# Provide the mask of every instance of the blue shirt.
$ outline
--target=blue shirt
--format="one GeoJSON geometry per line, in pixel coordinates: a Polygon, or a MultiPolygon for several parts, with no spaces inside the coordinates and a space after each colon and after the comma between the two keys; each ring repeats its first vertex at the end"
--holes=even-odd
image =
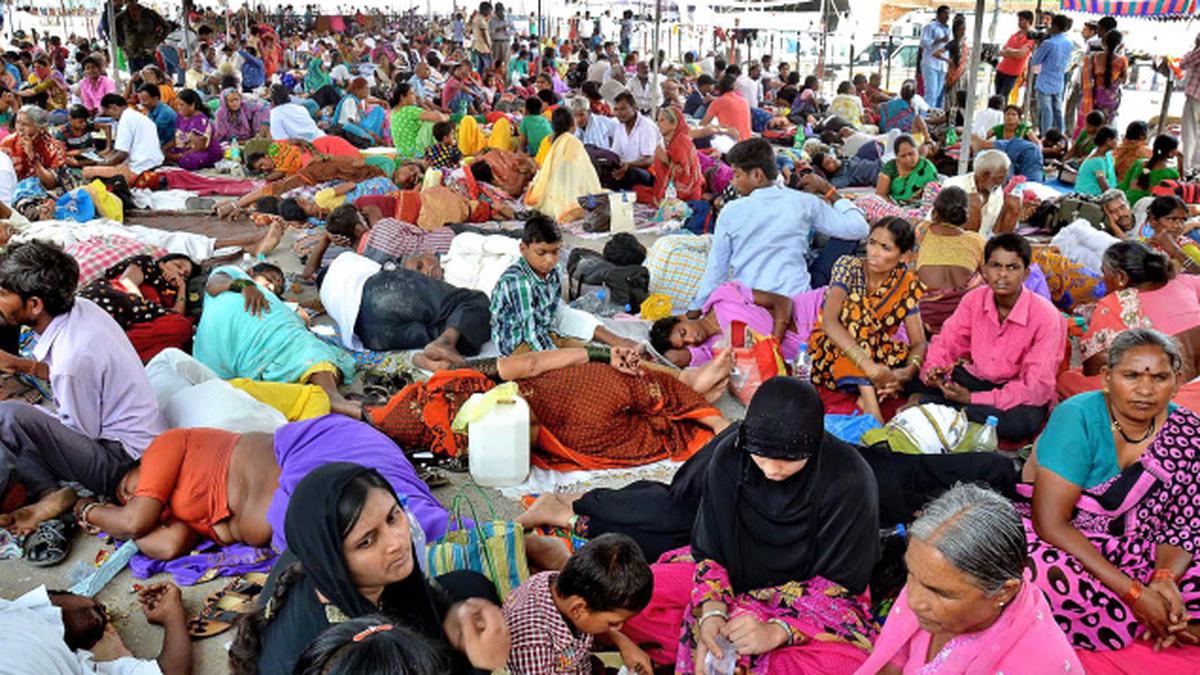
{"type": "Polygon", "coordinates": [[[177,116],[174,110],[169,106],[160,102],[154,109],[148,111],[147,115],[155,124],[160,145],[165,145],[169,142],[175,140],[176,130],[177,116]]]}
{"type": "Polygon", "coordinates": [[[408,83],[412,89],[418,101],[426,101],[432,98],[430,90],[425,86],[425,81],[415,74],[409,78],[408,83]]]}
{"type": "Polygon", "coordinates": [[[243,63],[241,68],[242,74],[242,82],[243,88],[257,88],[263,86],[265,82],[265,68],[262,60],[255,56],[244,50],[240,50],[239,53],[243,59],[243,63]]]}
{"type": "Polygon", "coordinates": [[[922,67],[931,69],[935,71],[944,72],[948,70],[948,60],[933,57],[933,52],[939,49],[943,50],[943,57],[948,46],[951,35],[949,26],[938,21],[934,20],[923,28],[921,37],[922,61],[922,67]]]}
{"type": "Polygon", "coordinates": [[[698,292],[689,309],[700,309],[707,298],[720,284],[733,279],[753,289],[773,292],[790,297],[809,289],[810,280],[807,257],[810,237],[814,229],[828,236],[848,240],[860,240],[868,236],[869,227],[861,211],[844,198],[831,206],[815,195],[777,186],[758,188],[748,195],[729,203],[721,212],[716,225],[714,237],[698,292]]]}
{"type": "Polygon", "coordinates": [[[576,134],[585,145],[591,145],[607,149],[611,147],[614,132],[618,122],[611,118],[591,112],[586,129],[576,128],[576,134]]]}
{"type": "Polygon", "coordinates": [[[1031,65],[1041,67],[1036,79],[1035,90],[1040,93],[1061,95],[1065,89],[1065,75],[1070,62],[1073,49],[1071,42],[1062,34],[1058,34],[1043,41],[1034,52],[1031,59],[1031,65]]]}

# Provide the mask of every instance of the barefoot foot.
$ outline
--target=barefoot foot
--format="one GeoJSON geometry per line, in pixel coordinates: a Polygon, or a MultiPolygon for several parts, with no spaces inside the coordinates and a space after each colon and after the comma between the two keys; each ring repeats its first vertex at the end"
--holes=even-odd
{"type": "Polygon", "coordinates": [[[278,222],[273,222],[268,227],[266,232],[251,252],[252,256],[266,255],[270,253],[277,247],[281,240],[284,232],[283,224],[278,222]]]}
{"type": "Polygon", "coordinates": [[[35,530],[40,523],[58,516],[68,511],[74,504],[76,500],[76,494],[73,489],[65,487],[46,494],[36,503],[17,509],[11,514],[7,514],[0,521],[0,525],[15,535],[22,536],[29,534],[35,530]]]}
{"type": "Polygon", "coordinates": [[[440,338],[426,345],[423,354],[425,357],[433,361],[439,361],[448,363],[457,366],[465,363],[465,359],[457,350],[453,344],[440,338]]]}
{"type": "Polygon", "coordinates": [[[514,520],[527,529],[542,526],[567,528],[570,524],[570,518],[575,515],[571,505],[582,495],[571,494],[567,495],[560,495],[553,493],[544,493],[538,497],[526,511],[514,520]]]}
{"type": "Polygon", "coordinates": [[[570,556],[570,553],[565,542],[556,538],[527,535],[525,539],[525,547],[531,573],[538,571],[556,571],[564,568],[570,556]]]}

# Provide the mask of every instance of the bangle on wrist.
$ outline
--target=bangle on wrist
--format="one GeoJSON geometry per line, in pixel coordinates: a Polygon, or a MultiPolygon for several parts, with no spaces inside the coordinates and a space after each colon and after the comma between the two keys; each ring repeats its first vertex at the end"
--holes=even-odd
{"type": "Polygon", "coordinates": [[[238,279],[231,282],[228,288],[229,291],[233,292],[240,293],[248,287],[254,285],[254,282],[244,279],[238,279]]]}
{"type": "Polygon", "coordinates": [[[783,629],[787,637],[787,640],[784,646],[791,646],[795,644],[796,640],[796,634],[788,624],[782,620],[777,618],[771,618],[766,623],[775,625],[783,629]]]}
{"type": "Polygon", "coordinates": [[[704,612],[697,623],[697,628],[701,628],[706,620],[715,617],[719,617],[728,622],[729,617],[726,611],[722,610],[709,610],[711,611],[704,612]]]}
{"type": "Polygon", "coordinates": [[[924,362],[923,358],[919,356],[913,355],[908,358],[907,364],[915,367],[919,372],[924,362]]]}
{"type": "Polygon", "coordinates": [[[588,343],[584,348],[587,354],[588,362],[601,362],[608,363],[611,359],[611,348],[606,345],[600,345],[588,343]]]}
{"type": "Polygon", "coordinates": [[[1143,583],[1135,579],[1131,584],[1127,591],[1122,595],[1121,600],[1128,606],[1133,606],[1140,597],[1144,589],[1143,583]]]}
{"type": "Polygon", "coordinates": [[[91,510],[99,506],[100,502],[91,502],[84,506],[80,514],[80,520],[82,525],[89,525],[88,516],[91,510]]]}
{"type": "Polygon", "coordinates": [[[1156,568],[1151,578],[1151,582],[1158,581],[1170,581],[1173,583],[1177,581],[1177,576],[1170,568],[1156,568]]]}

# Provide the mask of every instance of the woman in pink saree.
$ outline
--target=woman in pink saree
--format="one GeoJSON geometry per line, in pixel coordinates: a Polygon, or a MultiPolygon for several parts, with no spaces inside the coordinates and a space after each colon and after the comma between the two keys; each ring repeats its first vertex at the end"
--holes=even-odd
{"type": "Polygon", "coordinates": [[[891,610],[870,658],[856,671],[856,675],[990,675],[1003,672],[1036,675],[1084,672],[1076,655],[1054,619],[1048,603],[1037,586],[1025,579],[1026,538],[1021,519],[1013,505],[999,494],[975,485],[959,484],[925,507],[922,517],[912,524],[906,560],[910,578],[891,610]]]}

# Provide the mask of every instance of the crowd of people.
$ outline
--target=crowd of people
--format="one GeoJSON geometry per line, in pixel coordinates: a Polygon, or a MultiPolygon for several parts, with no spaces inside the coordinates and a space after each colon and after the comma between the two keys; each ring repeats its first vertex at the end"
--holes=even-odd
{"type": "MultiPolygon", "coordinates": [[[[1200,657],[1200,229],[1200,40],[1174,64],[1186,102],[1182,124],[1152,138],[1148,119],[1116,126],[1130,65],[1115,18],[1085,25],[1077,48],[1066,14],[1019,12],[1020,29],[1003,45],[988,106],[964,120],[971,49],[964,19],[943,6],[922,33],[918,76],[889,93],[875,74],[827,85],[783,62],[743,56],[737,31],[721,32],[721,53],[640,54],[634,12],[580,12],[552,36],[487,1],[453,16],[325,16],[289,8],[273,22],[194,9],[182,27],[131,0],[100,31],[130,76],[118,86],[104,40],[18,34],[0,75],[0,372],[46,391],[46,404],[0,400],[0,529],[29,565],[61,565],[84,532],[132,542],[147,561],[176,561],[203,546],[256,548],[273,561],[268,579],[237,612],[227,666],[233,673],[590,673],[609,651],[632,673],[1188,672],[1200,657]],[[630,470],[672,460],[673,479],[530,497],[510,528],[525,576],[511,588],[465,564],[433,574],[424,548],[468,527],[434,491],[442,469],[466,469],[468,401],[516,392],[529,408],[531,464],[548,472],[630,470]],[[180,210],[236,236],[198,235],[163,214],[180,210]],[[603,254],[585,249],[581,235],[604,238],[603,254]],[[874,428],[846,438],[846,418],[874,428]]],[[[179,587],[160,581],[139,591],[145,619],[166,628],[157,663],[139,662],[121,648],[104,606],[87,596],[40,588],[0,605],[0,644],[18,672],[112,672],[105,663],[174,675],[196,667],[179,587]]]]}

